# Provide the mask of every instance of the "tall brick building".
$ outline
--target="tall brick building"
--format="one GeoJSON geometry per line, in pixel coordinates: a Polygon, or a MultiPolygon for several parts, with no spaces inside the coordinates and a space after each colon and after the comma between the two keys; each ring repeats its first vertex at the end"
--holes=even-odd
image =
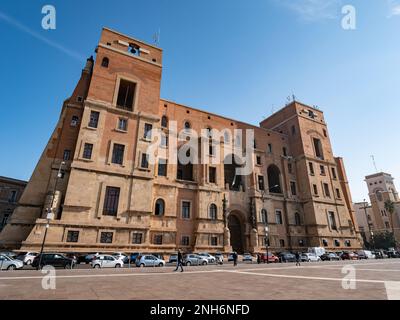
{"type": "MultiPolygon", "coordinates": [[[[96,52],[96,60],[88,59],[79,81],[71,97],[64,102],[58,124],[36,167],[17,208],[11,220],[0,235],[0,245],[7,247],[16,247],[26,250],[39,250],[46,224],[46,213],[50,207],[54,213],[48,232],[46,250],[69,251],[127,251],[174,252],[178,247],[188,251],[265,251],[267,225],[270,250],[303,250],[310,246],[324,246],[329,249],[360,248],[358,227],[354,219],[352,202],[342,159],[333,157],[327,126],[322,111],[294,101],[262,122],[259,127],[159,98],[162,69],[162,50],[158,48],[111,30],[104,27],[96,52]],[[203,129],[225,131],[221,139],[210,138],[210,145],[191,157],[203,156],[210,158],[234,153],[238,148],[234,129],[254,131],[253,152],[250,157],[251,173],[242,176],[235,173],[239,165],[235,159],[230,163],[175,163],[171,158],[158,156],[155,164],[149,162],[148,148],[155,141],[151,133],[156,128],[162,133],[159,150],[173,149],[172,138],[177,132],[187,132],[186,140],[192,140],[190,129],[199,132],[203,129]]],[[[179,139],[177,147],[181,148],[184,142],[179,139]]]]}

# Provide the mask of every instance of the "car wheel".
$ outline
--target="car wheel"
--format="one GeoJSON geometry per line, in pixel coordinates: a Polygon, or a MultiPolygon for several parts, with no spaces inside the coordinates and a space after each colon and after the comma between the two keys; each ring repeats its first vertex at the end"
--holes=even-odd
{"type": "Polygon", "coordinates": [[[116,264],[115,267],[116,268],[120,268],[122,266],[120,264],[116,264]]]}
{"type": "Polygon", "coordinates": [[[186,266],[191,266],[191,262],[189,260],[186,264],[186,266]]]}
{"type": "Polygon", "coordinates": [[[140,265],[141,268],[145,267],[145,266],[142,262],[140,265]]]}
{"type": "Polygon", "coordinates": [[[159,267],[163,267],[163,263],[159,263],[158,265],[159,267]]]}
{"type": "Polygon", "coordinates": [[[311,262],[310,258],[309,260],[308,258],[307,262],[311,262]]]}
{"type": "Polygon", "coordinates": [[[93,265],[95,266],[93,267],[97,269],[101,267],[100,266],[99,264],[95,264],[97,265],[93,265]]]}
{"type": "Polygon", "coordinates": [[[15,265],[11,265],[7,267],[7,270],[15,270],[16,268],[16,266],[15,265]]]}
{"type": "Polygon", "coordinates": [[[32,263],[32,261],[31,260],[27,260],[26,265],[31,265],[32,263]]]}
{"type": "Polygon", "coordinates": [[[203,265],[207,265],[207,262],[203,261],[202,264],[203,265]]]}

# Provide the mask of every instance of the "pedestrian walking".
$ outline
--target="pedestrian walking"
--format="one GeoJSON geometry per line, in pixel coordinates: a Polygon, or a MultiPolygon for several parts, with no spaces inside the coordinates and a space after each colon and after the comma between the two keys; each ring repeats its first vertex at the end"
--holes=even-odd
{"type": "Polygon", "coordinates": [[[173,271],[178,271],[179,266],[181,268],[181,272],[185,271],[183,269],[183,257],[181,252],[179,248],[178,250],[177,259],[177,265],[175,270],[173,271]]]}
{"type": "Polygon", "coordinates": [[[233,253],[233,258],[234,266],[237,266],[237,262],[238,256],[236,252],[233,253]]]}
{"type": "Polygon", "coordinates": [[[295,257],[296,255],[296,266],[300,266],[301,264],[300,265],[301,260],[301,256],[299,252],[296,252],[295,257]]]}
{"type": "Polygon", "coordinates": [[[261,262],[261,257],[259,253],[257,255],[257,264],[260,264],[261,262]]]}

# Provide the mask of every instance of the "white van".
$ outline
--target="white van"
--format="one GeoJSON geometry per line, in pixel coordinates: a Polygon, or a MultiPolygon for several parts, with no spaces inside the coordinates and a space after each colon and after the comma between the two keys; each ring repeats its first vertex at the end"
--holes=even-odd
{"type": "Polygon", "coordinates": [[[371,251],[367,250],[361,250],[357,251],[357,252],[359,259],[375,259],[375,253],[374,255],[371,251]]]}
{"type": "Polygon", "coordinates": [[[308,248],[308,252],[311,253],[312,253],[319,257],[323,255],[324,254],[326,253],[325,248],[321,247],[310,247],[312,248],[308,248]]]}

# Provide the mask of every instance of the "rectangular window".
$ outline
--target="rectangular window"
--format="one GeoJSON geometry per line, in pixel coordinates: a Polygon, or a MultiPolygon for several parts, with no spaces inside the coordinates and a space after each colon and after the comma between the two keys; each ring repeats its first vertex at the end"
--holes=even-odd
{"type": "Polygon", "coordinates": [[[257,165],[261,165],[261,156],[256,156],[256,163],[257,165]]]}
{"type": "Polygon", "coordinates": [[[330,193],[329,186],[327,183],[323,183],[324,192],[326,197],[330,197],[330,193]]]}
{"type": "Polygon", "coordinates": [[[149,165],[149,155],[145,153],[143,153],[141,159],[141,167],[147,169],[149,165]]]}
{"type": "Polygon", "coordinates": [[[290,184],[291,192],[294,197],[297,193],[296,187],[296,183],[293,181],[291,181],[290,184]]]}
{"type": "Polygon", "coordinates": [[[164,148],[168,147],[168,136],[164,134],[161,134],[161,139],[160,146],[162,147],[166,147],[164,148]]]}
{"type": "Polygon", "coordinates": [[[185,246],[189,246],[190,241],[189,236],[182,236],[181,239],[181,245],[185,246]]]}
{"type": "Polygon", "coordinates": [[[8,201],[11,203],[15,203],[17,200],[17,192],[16,190],[12,190],[10,193],[10,195],[8,201]]]}
{"type": "Polygon", "coordinates": [[[70,160],[71,152],[71,150],[65,149],[63,155],[63,160],[66,161],[70,160]]]}
{"type": "Polygon", "coordinates": [[[318,189],[316,184],[313,184],[313,191],[315,196],[319,195],[318,194],[318,189]]]}
{"type": "Polygon", "coordinates": [[[127,131],[127,126],[128,120],[123,118],[119,118],[118,123],[118,130],[125,131],[127,131]]]}
{"type": "Polygon", "coordinates": [[[292,163],[288,163],[288,170],[289,174],[292,174],[293,172],[292,163]]]}
{"type": "Polygon", "coordinates": [[[133,233],[132,236],[132,243],[135,244],[140,244],[142,243],[142,239],[143,235],[142,233],[133,233]]]}
{"type": "Polygon", "coordinates": [[[283,156],[287,157],[285,156],[287,156],[287,151],[286,147],[284,147],[282,148],[283,156]]]}
{"type": "Polygon", "coordinates": [[[390,228],[390,225],[388,221],[386,221],[385,224],[385,228],[388,229],[390,228]]]}
{"type": "Polygon", "coordinates": [[[337,179],[336,171],[335,168],[331,168],[332,174],[333,179],[337,179]]]}
{"type": "Polygon", "coordinates": [[[122,165],[123,163],[124,154],[125,146],[120,144],[114,144],[113,148],[112,159],[112,163],[122,165]]]}
{"type": "Polygon", "coordinates": [[[280,243],[280,247],[285,247],[285,243],[284,239],[280,239],[279,241],[280,243]]]}
{"type": "Polygon", "coordinates": [[[91,159],[92,156],[93,144],[87,143],[84,144],[83,158],[87,159],[91,159]]]}
{"type": "Polygon", "coordinates": [[[105,215],[116,216],[118,211],[118,207],[120,192],[120,188],[116,187],[111,187],[107,186],[106,189],[104,202],[103,215],[105,215]]]}
{"type": "Polygon", "coordinates": [[[276,224],[282,225],[283,223],[282,216],[282,212],[280,210],[276,210],[276,214],[275,212],[276,218],[276,224]]]}
{"type": "Polygon", "coordinates": [[[216,168],[214,167],[209,167],[209,183],[216,183],[216,168]]]}
{"type": "Polygon", "coordinates": [[[135,95],[136,84],[132,82],[130,82],[126,80],[121,79],[120,81],[117,100],[117,107],[123,109],[131,111],[133,110],[134,97],[135,95]]]}
{"type": "Polygon", "coordinates": [[[101,232],[100,241],[100,243],[112,243],[113,239],[113,232],[101,232]]]}
{"type": "Polygon", "coordinates": [[[182,218],[185,219],[190,219],[190,202],[186,201],[183,201],[182,204],[182,218]]]}
{"type": "Polygon", "coordinates": [[[262,176],[258,176],[258,187],[260,191],[265,190],[264,179],[264,177],[262,176]]]}
{"type": "Polygon", "coordinates": [[[268,153],[272,153],[273,149],[272,151],[272,144],[269,143],[268,146],[268,150],[267,148],[268,153]]]}
{"type": "Polygon", "coordinates": [[[315,174],[314,170],[314,166],[312,162],[309,162],[309,165],[310,175],[314,175],[315,174]]]}
{"type": "Polygon", "coordinates": [[[336,188],[336,195],[339,200],[341,197],[340,189],[336,188]]]}
{"type": "Polygon", "coordinates": [[[145,123],[144,128],[144,135],[143,137],[148,140],[151,140],[151,136],[152,126],[151,124],[145,123]]]}
{"type": "Polygon", "coordinates": [[[216,154],[215,147],[211,144],[209,144],[209,155],[213,156],[214,155],[216,154]]]}
{"type": "Polygon", "coordinates": [[[325,166],[324,165],[320,165],[320,174],[325,176],[326,174],[325,170],[325,166]]]}
{"type": "Polygon", "coordinates": [[[156,244],[161,245],[163,242],[163,236],[161,234],[158,234],[154,235],[154,244],[156,244]]]}
{"type": "Polygon", "coordinates": [[[158,176],[167,176],[167,160],[165,159],[160,158],[158,164],[158,176]]]}
{"type": "Polygon", "coordinates": [[[313,138],[313,140],[315,152],[316,157],[323,160],[324,159],[322,147],[321,140],[316,138],[313,138]]]}
{"type": "Polygon", "coordinates": [[[210,238],[211,242],[211,246],[217,246],[218,244],[218,237],[214,236],[213,236],[210,238]]]}
{"type": "Polygon", "coordinates": [[[90,115],[90,119],[88,125],[88,126],[92,128],[97,128],[98,126],[99,117],[100,113],[96,111],[91,111],[90,115]]]}
{"type": "Polygon", "coordinates": [[[329,223],[330,226],[332,230],[337,230],[336,220],[335,217],[334,212],[329,211],[328,213],[329,223]]]}
{"type": "Polygon", "coordinates": [[[296,128],[294,125],[291,127],[291,131],[292,135],[295,135],[296,133],[296,128]]]}
{"type": "Polygon", "coordinates": [[[70,125],[72,127],[76,127],[78,125],[79,121],[79,117],[77,116],[72,116],[71,122],[70,125]]]}
{"type": "Polygon", "coordinates": [[[67,235],[67,239],[66,242],[76,242],[74,243],[78,242],[79,235],[79,231],[68,231],[67,235]]]}
{"type": "Polygon", "coordinates": [[[0,229],[2,229],[7,223],[8,219],[10,215],[11,214],[5,214],[3,217],[2,221],[1,222],[0,229]]]}

